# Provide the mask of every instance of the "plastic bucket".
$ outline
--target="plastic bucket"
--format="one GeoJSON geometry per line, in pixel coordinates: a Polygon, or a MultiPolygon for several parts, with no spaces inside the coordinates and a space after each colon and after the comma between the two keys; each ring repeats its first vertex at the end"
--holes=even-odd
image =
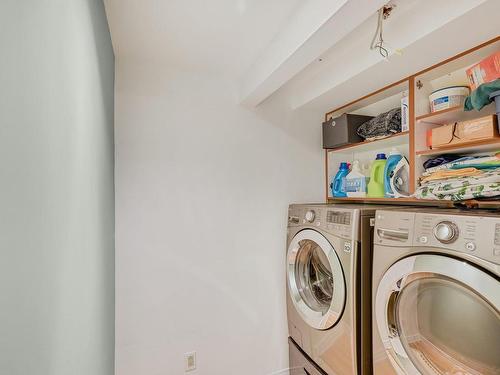
{"type": "Polygon", "coordinates": [[[469,95],[470,91],[469,87],[465,86],[453,86],[434,91],[429,97],[431,112],[434,112],[464,105],[465,98],[469,95]]]}

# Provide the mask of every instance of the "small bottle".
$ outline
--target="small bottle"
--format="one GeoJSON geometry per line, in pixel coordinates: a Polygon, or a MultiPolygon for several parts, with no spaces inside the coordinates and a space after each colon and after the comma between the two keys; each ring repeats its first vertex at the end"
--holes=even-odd
{"type": "Polygon", "coordinates": [[[401,131],[404,132],[409,130],[409,95],[408,91],[404,91],[402,94],[401,103],[401,131]]]}

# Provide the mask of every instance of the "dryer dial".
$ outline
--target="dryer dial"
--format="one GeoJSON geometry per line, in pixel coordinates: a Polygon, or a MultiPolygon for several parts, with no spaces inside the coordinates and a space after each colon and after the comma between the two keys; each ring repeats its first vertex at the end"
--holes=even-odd
{"type": "Polygon", "coordinates": [[[310,210],[306,212],[305,216],[305,220],[310,223],[314,222],[316,215],[315,211],[314,210],[310,210]]]}
{"type": "Polygon", "coordinates": [[[434,227],[434,236],[442,243],[448,244],[454,242],[458,237],[459,231],[457,226],[453,223],[449,221],[443,221],[439,223],[434,227]]]}

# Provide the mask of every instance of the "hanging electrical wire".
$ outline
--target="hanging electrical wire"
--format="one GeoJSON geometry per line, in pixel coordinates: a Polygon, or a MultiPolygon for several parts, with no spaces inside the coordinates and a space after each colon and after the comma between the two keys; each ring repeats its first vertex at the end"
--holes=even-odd
{"type": "Polygon", "coordinates": [[[384,43],[383,30],[383,26],[384,20],[388,18],[395,5],[390,4],[383,7],[378,10],[377,28],[373,37],[370,48],[372,50],[377,50],[384,59],[388,59],[389,52],[384,43]]]}

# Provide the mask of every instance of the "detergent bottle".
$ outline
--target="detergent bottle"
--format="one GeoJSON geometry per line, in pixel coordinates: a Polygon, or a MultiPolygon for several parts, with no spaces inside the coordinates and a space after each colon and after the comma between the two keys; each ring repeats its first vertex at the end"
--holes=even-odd
{"type": "Polygon", "coordinates": [[[345,181],[345,188],[347,197],[366,197],[366,177],[362,172],[360,168],[358,160],[354,160],[352,164],[351,172],[346,176],[345,181]]]}
{"type": "Polygon", "coordinates": [[[376,155],[376,160],[372,163],[370,180],[368,184],[367,191],[367,196],[371,198],[384,198],[384,176],[385,166],[387,161],[385,153],[380,153],[376,155]]]}
{"type": "Polygon", "coordinates": [[[347,197],[347,195],[345,191],[345,182],[344,180],[345,178],[349,172],[349,167],[347,162],[341,162],[340,165],[339,169],[332,182],[331,187],[333,197],[347,197]]]}
{"type": "Polygon", "coordinates": [[[390,153],[385,166],[384,175],[384,189],[385,197],[391,198],[394,197],[394,193],[392,190],[390,182],[393,175],[396,167],[403,156],[396,148],[393,148],[390,153]]]}

